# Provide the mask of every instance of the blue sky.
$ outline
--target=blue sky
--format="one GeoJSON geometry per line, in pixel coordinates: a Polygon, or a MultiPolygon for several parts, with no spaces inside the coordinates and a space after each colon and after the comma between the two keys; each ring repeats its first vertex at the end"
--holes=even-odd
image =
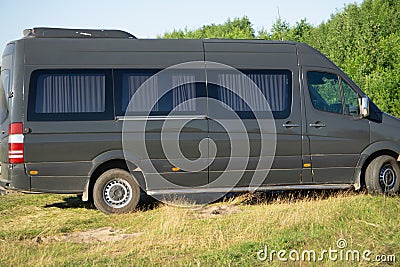
{"type": "Polygon", "coordinates": [[[22,29],[31,28],[36,26],[55,27],[86,28],[120,29],[125,30],[140,38],[153,38],[167,31],[186,27],[190,29],[199,27],[205,24],[216,23],[222,23],[229,18],[248,16],[254,27],[257,31],[263,27],[269,30],[272,24],[278,16],[278,8],[280,16],[292,25],[301,19],[306,18],[310,23],[317,25],[329,19],[331,14],[343,8],[345,4],[354,3],[360,4],[363,0],[249,0],[245,1],[229,0],[212,0],[190,1],[171,0],[167,1],[155,0],[150,1],[118,0],[109,1],[101,0],[36,0],[32,1],[20,0],[0,0],[0,8],[2,16],[2,22],[0,28],[0,50],[3,50],[7,42],[22,37],[22,29]]]}

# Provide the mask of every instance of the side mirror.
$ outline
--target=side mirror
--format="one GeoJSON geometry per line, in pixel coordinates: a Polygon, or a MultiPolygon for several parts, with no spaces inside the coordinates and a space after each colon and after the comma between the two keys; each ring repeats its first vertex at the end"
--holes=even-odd
{"type": "Polygon", "coordinates": [[[363,117],[368,117],[370,113],[369,103],[369,99],[368,96],[363,96],[361,99],[361,111],[360,111],[363,117]]]}

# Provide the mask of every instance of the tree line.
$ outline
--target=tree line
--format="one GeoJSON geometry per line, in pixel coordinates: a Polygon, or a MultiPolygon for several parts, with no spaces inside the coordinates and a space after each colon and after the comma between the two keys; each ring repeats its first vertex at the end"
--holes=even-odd
{"type": "Polygon", "coordinates": [[[165,33],[159,38],[213,38],[282,40],[303,42],[319,50],[349,75],[371,98],[382,110],[399,117],[400,113],[400,0],[366,0],[361,4],[349,4],[339,11],[331,15],[330,19],[316,26],[312,25],[305,18],[292,25],[282,18],[278,18],[269,30],[264,28],[259,31],[255,31],[248,17],[229,19],[222,24],[215,24],[205,25],[197,29],[180,29],[165,33]]]}

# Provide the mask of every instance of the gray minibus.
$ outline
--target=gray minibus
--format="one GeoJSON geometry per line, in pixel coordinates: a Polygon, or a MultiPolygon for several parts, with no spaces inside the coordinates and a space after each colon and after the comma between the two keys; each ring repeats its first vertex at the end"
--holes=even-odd
{"type": "Polygon", "coordinates": [[[283,41],[205,39],[197,40],[138,39],[126,32],[114,30],[89,30],[45,28],[24,30],[24,37],[7,44],[2,56],[0,92],[1,154],[1,171],[0,186],[5,189],[32,192],[79,194],[84,201],[93,201],[96,207],[104,213],[126,213],[136,208],[142,192],[152,196],[185,195],[205,195],[211,193],[245,192],[259,190],[326,189],[366,188],[371,194],[396,194],[400,189],[400,120],[381,111],[346,74],[322,54],[306,44],[283,41]]]}

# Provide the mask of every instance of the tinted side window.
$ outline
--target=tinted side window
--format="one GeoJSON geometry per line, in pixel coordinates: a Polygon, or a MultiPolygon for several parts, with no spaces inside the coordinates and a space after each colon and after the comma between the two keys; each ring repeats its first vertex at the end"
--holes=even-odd
{"type": "Polygon", "coordinates": [[[28,118],[34,120],[73,120],[106,119],[112,117],[112,87],[110,86],[111,76],[109,71],[83,70],[73,70],[69,71],[65,70],[55,71],[37,71],[32,75],[29,100],[29,111],[28,118]]]}
{"type": "Polygon", "coordinates": [[[242,117],[248,117],[249,113],[254,112],[261,112],[271,110],[275,118],[284,118],[289,117],[291,105],[292,85],[291,72],[284,70],[280,71],[258,70],[242,70],[242,73],[246,75],[250,80],[250,81],[239,74],[218,74],[217,99],[226,104],[235,111],[242,117]],[[251,81],[256,85],[266,100],[269,105],[269,109],[256,95],[252,95],[254,91],[247,90],[251,85],[251,81]],[[236,88],[241,95],[240,97],[230,90],[225,88],[236,88]],[[249,107],[243,99],[244,96],[247,101],[251,101],[252,109],[249,107]]]}
{"type": "MultiPolygon", "coordinates": [[[[151,77],[156,73],[152,72],[147,72],[127,72],[123,73],[121,78],[122,82],[122,87],[120,90],[121,92],[122,110],[127,110],[128,105],[133,95],[138,91],[139,87],[151,77]]],[[[139,110],[143,109],[143,107],[148,105],[147,102],[149,102],[150,95],[153,90],[152,87],[151,81],[148,81],[147,85],[148,89],[149,87],[148,98],[144,97],[143,96],[142,103],[138,103],[135,108],[139,110]]],[[[134,107],[131,106],[130,109],[132,110],[134,107]]]]}
{"type": "Polygon", "coordinates": [[[308,82],[308,86],[311,99],[313,106],[317,109],[323,111],[342,114],[343,110],[342,100],[339,81],[338,76],[333,74],[321,72],[308,72],[307,76],[308,82]]]}
{"type": "Polygon", "coordinates": [[[118,102],[120,101],[119,107],[117,112],[120,116],[129,113],[148,115],[168,115],[171,111],[190,114],[198,111],[197,102],[195,98],[201,96],[205,96],[205,91],[204,86],[200,86],[196,81],[196,74],[188,72],[179,72],[175,74],[155,75],[158,72],[155,70],[128,70],[124,71],[119,71],[117,75],[116,88],[116,98],[118,102]]]}

